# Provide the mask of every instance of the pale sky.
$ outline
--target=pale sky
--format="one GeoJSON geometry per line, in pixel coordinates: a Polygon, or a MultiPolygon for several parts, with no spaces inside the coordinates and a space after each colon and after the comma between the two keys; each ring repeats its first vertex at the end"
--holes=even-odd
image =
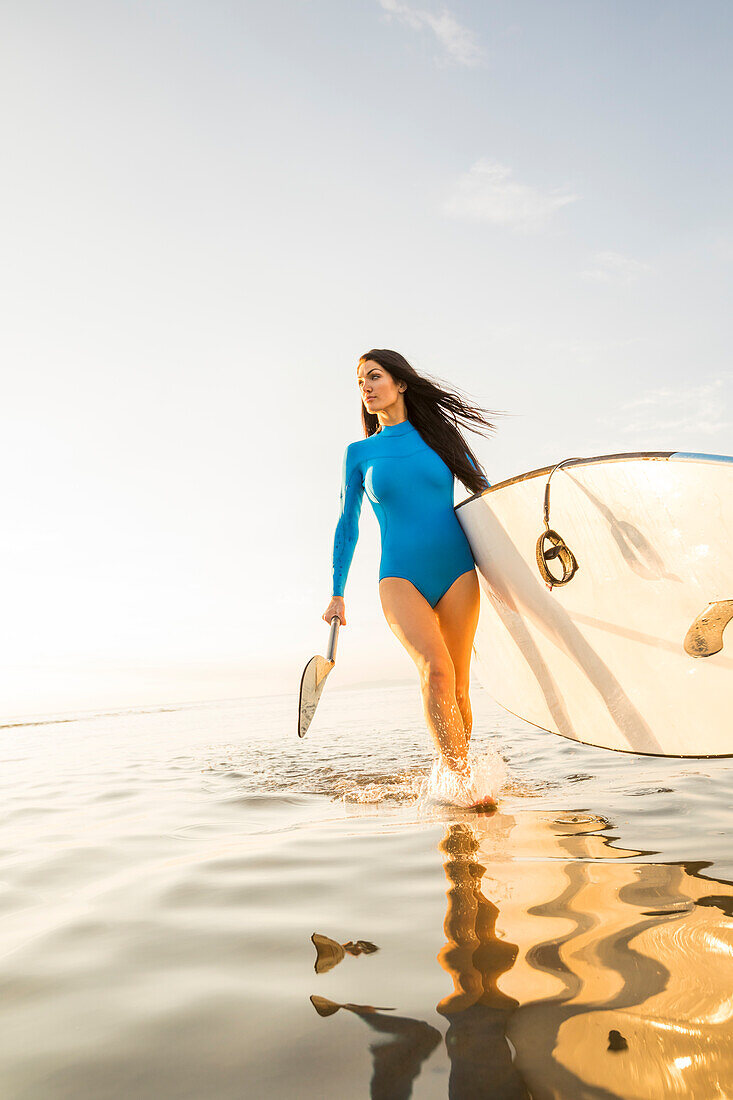
{"type": "MultiPolygon", "coordinates": [[[[2,307],[3,597],[1,716],[296,690],[304,660],[326,646],[331,551],[344,447],[361,433],[355,374],[358,356],[371,347],[395,348],[419,370],[445,379],[484,406],[509,412],[493,442],[471,437],[491,482],[571,455],[659,449],[733,453],[729,322],[733,257],[733,157],[729,137],[733,9],[728,2],[524,0],[413,4],[390,0],[5,1],[0,16],[2,307]]],[[[384,623],[378,597],[379,540],[376,520],[365,500],[360,539],[346,590],[349,624],[341,633],[336,683],[410,677],[413,667],[384,623]]]]}

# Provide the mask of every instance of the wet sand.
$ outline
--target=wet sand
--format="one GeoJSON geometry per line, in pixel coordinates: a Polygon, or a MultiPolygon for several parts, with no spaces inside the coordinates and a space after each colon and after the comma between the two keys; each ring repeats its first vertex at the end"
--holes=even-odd
{"type": "Polygon", "coordinates": [[[640,759],[588,749],[531,729],[497,710],[477,685],[473,695],[476,747],[496,746],[507,761],[507,778],[498,813],[477,815],[430,804],[418,796],[431,760],[414,687],[327,692],[307,738],[297,741],[293,697],[102,716],[2,729],[2,815],[0,829],[0,1093],[6,1100],[221,1098],[310,1098],[639,1097],[733,1096],[733,844],[733,762],[640,759]]]}

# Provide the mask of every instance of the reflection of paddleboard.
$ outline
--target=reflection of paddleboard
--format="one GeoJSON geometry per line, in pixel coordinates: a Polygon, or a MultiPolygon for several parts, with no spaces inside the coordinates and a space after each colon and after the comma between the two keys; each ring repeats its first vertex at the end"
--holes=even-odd
{"type": "Polygon", "coordinates": [[[648,754],[694,756],[733,755],[733,458],[681,453],[646,452],[567,461],[552,476],[548,522],[542,512],[551,467],[507,480],[458,505],[455,510],[475,555],[481,587],[481,612],[476,641],[479,669],[488,690],[503,707],[528,722],[583,743],[648,754]],[[540,573],[543,569],[561,582],[552,588],[540,573]],[[548,527],[551,537],[538,541],[548,527]]]}

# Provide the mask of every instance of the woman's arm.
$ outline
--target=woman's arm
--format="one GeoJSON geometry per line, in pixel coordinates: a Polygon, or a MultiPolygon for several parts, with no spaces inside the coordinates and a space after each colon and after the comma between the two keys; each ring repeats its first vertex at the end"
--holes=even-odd
{"type": "Polygon", "coordinates": [[[364,484],[361,468],[356,456],[357,448],[354,443],[346,448],[343,461],[340,500],[340,511],[334,537],[333,552],[333,595],[343,597],[345,585],[357,542],[359,531],[359,519],[362,505],[364,484]]]}

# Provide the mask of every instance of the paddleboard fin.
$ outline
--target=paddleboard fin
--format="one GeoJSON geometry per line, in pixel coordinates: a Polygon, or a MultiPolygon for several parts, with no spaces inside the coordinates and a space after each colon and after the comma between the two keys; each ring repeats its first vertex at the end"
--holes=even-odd
{"type": "Polygon", "coordinates": [[[733,618],[733,599],[709,603],[703,612],[694,620],[685,637],[684,644],[684,649],[690,656],[698,658],[711,656],[721,651],[723,647],[723,633],[727,625],[733,618]]]}

